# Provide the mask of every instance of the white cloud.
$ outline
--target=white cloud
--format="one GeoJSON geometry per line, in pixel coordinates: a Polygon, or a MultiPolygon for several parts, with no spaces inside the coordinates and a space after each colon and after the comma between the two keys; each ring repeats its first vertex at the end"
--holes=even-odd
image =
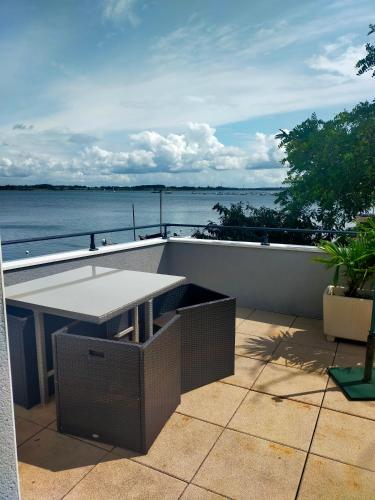
{"type": "MultiPolygon", "coordinates": [[[[151,16],[167,14],[170,2],[141,2],[134,0],[100,0],[100,13],[97,25],[82,26],[83,39],[91,41],[76,49],[75,23],[57,32],[55,26],[33,23],[21,38],[18,32],[0,44],[3,70],[0,86],[5,95],[11,95],[6,111],[1,114],[1,122],[8,126],[24,121],[34,123],[37,128],[74,127],[78,131],[108,132],[113,130],[178,129],[187,121],[204,122],[217,126],[269,115],[327,106],[346,106],[373,96],[373,83],[367,77],[347,78],[327,68],[332,67],[332,56],[324,52],[311,60],[318,71],[311,72],[306,62],[311,56],[311,48],[348,31],[365,34],[370,11],[368,1],[332,2],[304,2],[283,10],[284,19],[280,19],[275,10],[263,23],[257,16],[249,17],[249,8],[241,20],[240,9],[233,8],[233,15],[226,20],[203,11],[178,25],[182,17],[173,15],[169,22],[156,23],[151,16]],[[127,38],[126,29],[113,30],[112,22],[138,22],[137,13],[143,10],[145,29],[135,31],[127,38]],[[65,68],[66,72],[50,68],[56,61],[65,68]],[[96,44],[90,38],[96,30],[101,38],[96,44]],[[100,44],[106,38],[105,50],[100,44]]],[[[347,68],[346,60],[354,58],[354,52],[349,50],[345,60],[338,65],[347,68]]],[[[358,38],[353,36],[353,48],[358,47],[358,38]]]]}
{"type": "Polygon", "coordinates": [[[264,169],[275,168],[275,165],[279,164],[284,156],[284,152],[279,146],[280,140],[275,139],[274,135],[267,135],[259,132],[255,134],[255,139],[250,157],[250,164],[256,165],[256,169],[264,169]]]}
{"type": "MultiPolygon", "coordinates": [[[[274,181],[279,181],[279,171],[283,171],[279,163],[284,152],[278,148],[279,141],[272,136],[258,133],[248,139],[248,146],[244,148],[226,146],[218,140],[214,129],[205,123],[189,123],[182,134],[170,133],[164,135],[154,131],[145,131],[130,135],[128,146],[120,151],[113,151],[107,147],[96,144],[90,144],[92,138],[75,142],[69,157],[61,154],[62,148],[56,146],[57,132],[43,131],[39,132],[42,137],[42,147],[46,136],[52,134],[54,138],[55,153],[51,147],[49,154],[34,151],[28,152],[22,140],[2,149],[7,155],[0,159],[0,177],[14,178],[27,177],[28,184],[43,178],[43,182],[80,182],[90,184],[97,182],[121,182],[125,176],[132,175],[136,183],[144,183],[142,176],[154,176],[152,182],[158,182],[159,175],[171,175],[171,184],[180,184],[185,174],[203,173],[203,178],[217,179],[220,172],[226,171],[237,172],[244,180],[251,172],[254,179],[269,178],[269,174],[257,174],[258,171],[273,170],[277,173],[274,181]]],[[[65,130],[59,135],[64,146],[68,137],[82,136],[65,130]]],[[[37,143],[38,131],[34,131],[34,139],[37,143]]]]}
{"type": "Polygon", "coordinates": [[[56,111],[41,116],[33,121],[40,127],[47,128],[73,124],[79,130],[113,130],[178,129],[185,122],[209,122],[213,127],[269,115],[327,106],[348,105],[373,96],[373,81],[365,76],[355,77],[354,64],[362,54],[360,45],[352,43],[351,39],[342,38],[324,48],[322,53],[308,58],[303,50],[307,40],[317,40],[321,35],[338,26],[347,26],[349,20],[346,14],[334,23],[331,17],[295,25],[291,22],[281,21],[269,27],[226,25],[210,25],[195,19],[168,34],[158,38],[144,52],[136,69],[126,65],[120,60],[91,74],[60,80],[50,87],[45,97],[51,102],[57,103],[56,111]],[[285,51],[292,51],[297,44],[299,48],[295,57],[285,51]]]}
{"type": "Polygon", "coordinates": [[[103,17],[107,20],[109,20],[115,23],[118,23],[122,21],[128,21],[131,25],[136,26],[139,24],[140,20],[135,11],[135,7],[138,0],[103,0],[103,17]]]}
{"type": "Polygon", "coordinates": [[[342,104],[344,106],[373,96],[373,83],[370,79],[360,77],[335,80],[320,77],[322,73],[306,74],[298,67],[281,67],[275,64],[272,68],[259,66],[233,64],[226,59],[222,64],[188,65],[184,67],[161,67],[145,73],[134,82],[120,73],[112,73],[108,79],[102,75],[88,79],[72,80],[51,89],[50,100],[61,100],[60,111],[39,118],[35,123],[41,128],[55,127],[64,124],[74,124],[78,130],[100,131],[160,129],[176,129],[186,122],[206,122],[217,126],[274,114],[342,104]],[[191,96],[212,96],[209,98],[191,99],[191,96]]]}
{"type": "Polygon", "coordinates": [[[93,146],[85,149],[81,156],[81,162],[87,169],[87,173],[92,173],[93,169],[102,174],[106,175],[124,173],[136,173],[140,174],[148,172],[156,166],[154,161],[152,152],[144,150],[135,150],[128,152],[114,152],[103,149],[97,146],[93,146]]]}
{"type": "Polygon", "coordinates": [[[14,131],[15,130],[31,130],[33,129],[33,125],[31,124],[28,125],[23,123],[18,123],[13,126],[14,131]]]}
{"type": "Polygon", "coordinates": [[[321,54],[315,55],[309,60],[309,65],[312,69],[324,72],[331,73],[344,77],[345,79],[358,78],[355,66],[358,60],[364,57],[366,53],[365,46],[363,45],[352,45],[351,40],[345,37],[341,37],[334,43],[325,45],[321,54]]]}

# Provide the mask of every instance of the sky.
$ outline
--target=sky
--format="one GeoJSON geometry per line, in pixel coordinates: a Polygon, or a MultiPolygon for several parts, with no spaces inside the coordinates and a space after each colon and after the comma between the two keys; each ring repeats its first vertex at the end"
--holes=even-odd
{"type": "Polygon", "coordinates": [[[198,0],[0,0],[0,184],[31,184],[38,183],[104,185],[164,184],[169,185],[216,185],[246,187],[280,186],[287,170],[280,163],[284,153],[274,136],[280,128],[289,130],[315,112],[325,120],[361,101],[374,98],[375,82],[368,74],[357,76],[354,65],[365,53],[368,25],[375,22],[373,0],[198,0]]]}

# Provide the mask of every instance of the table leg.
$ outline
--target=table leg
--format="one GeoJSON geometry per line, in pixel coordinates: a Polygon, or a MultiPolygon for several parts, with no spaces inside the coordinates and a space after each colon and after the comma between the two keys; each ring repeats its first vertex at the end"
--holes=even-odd
{"type": "Polygon", "coordinates": [[[133,310],[132,318],[133,322],[133,329],[134,327],[133,334],[133,341],[135,342],[139,342],[139,313],[138,306],[136,306],[133,310]]]}
{"type": "Polygon", "coordinates": [[[38,371],[39,383],[40,397],[40,401],[42,405],[46,404],[48,401],[48,375],[47,371],[46,350],[45,340],[44,319],[44,315],[40,312],[34,311],[35,334],[36,342],[36,348],[38,371]]]}
{"type": "Polygon", "coordinates": [[[153,300],[151,299],[145,303],[145,333],[146,339],[150,338],[153,334],[153,300]]]}

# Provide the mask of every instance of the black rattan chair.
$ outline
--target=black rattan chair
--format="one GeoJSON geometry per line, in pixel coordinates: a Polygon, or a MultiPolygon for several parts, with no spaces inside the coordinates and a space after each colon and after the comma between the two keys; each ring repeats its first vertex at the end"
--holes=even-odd
{"type": "Polygon", "coordinates": [[[168,318],[168,312],[175,311],[181,316],[181,392],[185,392],[232,375],[234,371],[235,320],[236,299],[194,284],[186,284],[165,293],[154,299],[154,310],[155,324],[160,325],[164,322],[157,319],[164,315],[168,318]]]}
{"type": "MultiPolygon", "coordinates": [[[[13,399],[15,403],[28,409],[40,403],[39,382],[38,375],[34,318],[33,312],[27,309],[11,306],[7,306],[7,319],[13,394],[13,399]]],[[[97,325],[87,322],[74,321],[71,319],[49,314],[44,315],[45,338],[47,367],[48,371],[53,370],[52,334],[58,331],[98,338],[109,338],[129,325],[128,313],[124,313],[101,325],[97,325]]],[[[55,389],[53,375],[48,379],[49,395],[53,394],[55,389]]]]}
{"type": "Polygon", "coordinates": [[[108,339],[99,339],[64,333],[56,333],[53,337],[56,393],[57,427],[59,431],[91,439],[145,453],[149,448],[168,419],[180,402],[181,347],[179,315],[175,315],[170,321],[145,343],[121,342],[108,339]]]}
{"type": "MultiPolygon", "coordinates": [[[[34,323],[33,311],[27,309],[9,306],[7,308],[7,320],[13,393],[13,399],[15,403],[28,409],[40,402],[39,384],[34,323]]],[[[53,332],[69,324],[73,320],[47,314],[45,317],[45,337],[46,347],[47,369],[51,370],[53,367],[52,347],[51,336],[53,332]]],[[[54,392],[53,378],[49,378],[49,395],[54,392]]]]}

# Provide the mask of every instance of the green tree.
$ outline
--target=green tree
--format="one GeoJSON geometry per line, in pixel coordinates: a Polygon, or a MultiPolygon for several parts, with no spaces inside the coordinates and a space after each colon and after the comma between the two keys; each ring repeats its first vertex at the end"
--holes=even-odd
{"type": "Polygon", "coordinates": [[[301,213],[307,213],[324,229],[343,229],[347,223],[352,221],[359,212],[368,210],[375,205],[375,99],[372,103],[366,102],[360,103],[350,111],[344,111],[338,114],[331,120],[325,121],[318,119],[315,114],[289,132],[282,131],[276,136],[281,139],[280,147],[285,148],[286,156],[281,162],[289,168],[284,183],[286,189],[278,194],[276,202],[280,204],[284,212],[295,218],[301,213]]]}
{"type": "MultiPolygon", "coordinates": [[[[368,43],[366,45],[366,56],[362,59],[357,62],[356,67],[358,70],[358,76],[368,71],[373,70],[372,76],[375,77],[375,46],[368,43]]],[[[370,23],[368,35],[375,34],[375,25],[371,24],[370,23]]]]}
{"type": "MultiPolygon", "coordinates": [[[[242,241],[262,241],[264,237],[264,232],[254,230],[232,229],[227,226],[265,227],[276,228],[285,228],[316,229],[316,225],[311,221],[310,217],[302,212],[296,217],[288,213],[265,207],[256,208],[250,205],[241,202],[232,204],[228,207],[218,203],[212,208],[219,213],[219,223],[209,222],[204,231],[197,231],[192,235],[197,238],[242,241]]],[[[268,237],[268,242],[303,244],[311,244],[316,240],[317,236],[313,234],[297,233],[269,232],[268,237]]]]}

